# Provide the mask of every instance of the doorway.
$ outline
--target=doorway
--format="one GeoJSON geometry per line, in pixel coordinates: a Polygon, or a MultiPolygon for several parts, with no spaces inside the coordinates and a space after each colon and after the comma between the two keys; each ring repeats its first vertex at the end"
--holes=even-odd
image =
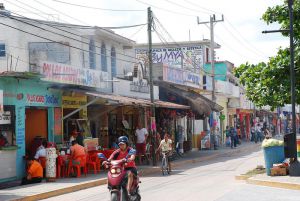
{"type": "Polygon", "coordinates": [[[35,154],[36,150],[40,144],[43,139],[48,139],[48,113],[47,109],[33,108],[26,108],[25,113],[26,116],[25,121],[25,139],[26,151],[28,152],[29,156],[33,156],[35,154]]]}

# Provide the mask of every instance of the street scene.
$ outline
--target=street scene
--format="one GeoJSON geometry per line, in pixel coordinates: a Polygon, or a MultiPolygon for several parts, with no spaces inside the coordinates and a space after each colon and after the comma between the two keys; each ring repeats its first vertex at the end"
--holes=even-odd
{"type": "Polygon", "coordinates": [[[142,201],[154,200],[191,201],[231,201],[300,200],[300,112],[299,77],[300,69],[299,38],[300,0],[205,1],[201,0],[44,0],[0,0],[0,201],[65,200],[142,201]]]}

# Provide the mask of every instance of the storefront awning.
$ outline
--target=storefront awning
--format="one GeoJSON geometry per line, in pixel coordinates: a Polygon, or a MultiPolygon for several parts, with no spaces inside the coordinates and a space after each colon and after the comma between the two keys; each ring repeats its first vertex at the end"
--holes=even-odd
{"type": "MultiPolygon", "coordinates": [[[[152,105],[151,101],[147,99],[135,98],[111,94],[95,93],[90,92],[86,92],[85,94],[91,96],[108,100],[115,102],[117,104],[129,106],[137,106],[148,107],[152,106],[152,105]]],[[[154,103],[155,107],[167,108],[176,109],[190,109],[190,107],[185,105],[182,105],[165,101],[155,100],[154,103]]]]}
{"type": "Polygon", "coordinates": [[[181,98],[186,99],[191,107],[191,109],[195,111],[200,115],[210,116],[208,115],[213,111],[218,111],[218,112],[223,110],[223,107],[215,103],[202,95],[192,91],[188,91],[174,86],[168,85],[164,85],[166,86],[160,86],[162,87],[166,90],[169,91],[174,94],[181,97],[181,98]]]}

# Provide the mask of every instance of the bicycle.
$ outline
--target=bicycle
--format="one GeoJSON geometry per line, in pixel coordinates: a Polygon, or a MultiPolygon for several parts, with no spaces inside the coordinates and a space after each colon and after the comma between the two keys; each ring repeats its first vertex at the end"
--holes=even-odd
{"type": "Polygon", "coordinates": [[[162,160],[161,167],[162,173],[163,175],[170,174],[170,170],[169,167],[170,169],[169,165],[168,160],[167,154],[168,156],[168,152],[162,152],[162,160]]]}

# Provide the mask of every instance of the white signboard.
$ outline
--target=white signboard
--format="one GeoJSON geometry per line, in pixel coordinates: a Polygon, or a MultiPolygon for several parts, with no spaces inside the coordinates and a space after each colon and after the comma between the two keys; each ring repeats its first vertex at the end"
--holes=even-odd
{"type": "Polygon", "coordinates": [[[11,122],[11,115],[9,111],[7,112],[0,112],[0,124],[10,124],[11,122]]]}
{"type": "Polygon", "coordinates": [[[108,86],[108,73],[103,71],[90,69],[86,68],[78,68],[71,66],[58,63],[42,62],[40,66],[41,66],[41,71],[40,73],[45,76],[44,80],[54,82],[69,84],[79,85],[98,88],[107,88],[108,86]]]}

